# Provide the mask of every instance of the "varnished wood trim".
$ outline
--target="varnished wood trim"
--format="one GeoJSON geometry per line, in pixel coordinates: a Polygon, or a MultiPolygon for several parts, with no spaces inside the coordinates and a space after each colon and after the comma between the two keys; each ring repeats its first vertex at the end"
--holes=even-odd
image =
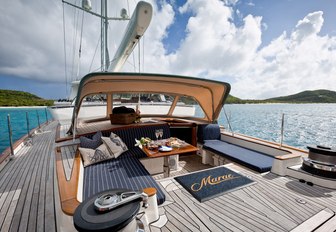
{"type": "Polygon", "coordinates": [[[61,125],[59,122],[56,129],[55,137],[55,141],[59,140],[60,139],[60,135],[61,125]]]}
{"type": "Polygon", "coordinates": [[[275,156],[276,159],[283,160],[295,158],[301,157],[301,155],[295,152],[292,152],[294,153],[279,156],[275,156]]]}
{"type": "Polygon", "coordinates": [[[147,194],[148,196],[149,197],[150,197],[156,194],[157,191],[156,188],[150,187],[151,188],[147,188],[143,189],[143,192],[147,194]]]}
{"type": "Polygon", "coordinates": [[[74,161],[71,177],[69,181],[66,178],[66,177],[63,165],[62,156],[60,150],[60,148],[56,148],[56,153],[55,151],[56,159],[56,168],[58,183],[61,206],[61,207],[64,213],[68,215],[73,215],[75,210],[80,203],[77,199],[77,191],[79,175],[79,171],[81,159],[79,152],[77,151],[75,156],[74,161]]]}

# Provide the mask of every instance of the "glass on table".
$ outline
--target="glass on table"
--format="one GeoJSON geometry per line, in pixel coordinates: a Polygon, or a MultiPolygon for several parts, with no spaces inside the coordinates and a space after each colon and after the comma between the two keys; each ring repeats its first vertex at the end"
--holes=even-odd
{"type": "Polygon", "coordinates": [[[158,128],[156,131],[155,129],[155,135],[157,141],[160,135],[160,130],[158,128]]]}
{"type": "Polygon", "coordinates": [[[159,129],[159,135],[161,141],[163,137],[163,129],[159,129]]]}

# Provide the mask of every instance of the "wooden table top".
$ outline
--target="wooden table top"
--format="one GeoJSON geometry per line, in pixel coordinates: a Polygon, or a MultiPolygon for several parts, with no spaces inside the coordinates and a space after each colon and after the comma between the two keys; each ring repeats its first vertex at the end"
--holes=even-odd
{"type": "Polygon", "coordinates": [[[142,149],[146,154],[149,157],[153,158],[169,156],[174,155],[193,152],[200,150],[198,148],[194,146],[187,143],[184,143],[184,145],[180,147],[176,148],[174,147],[173,146],[171,151],[159,151],[158,149],[152,150],[149,149],[145,146],[142,147],[142,149]]]}

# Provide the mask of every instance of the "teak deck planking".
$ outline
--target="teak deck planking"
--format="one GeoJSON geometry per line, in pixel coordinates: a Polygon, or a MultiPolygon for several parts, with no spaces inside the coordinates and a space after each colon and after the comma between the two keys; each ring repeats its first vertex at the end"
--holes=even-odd
{"type": "Polygon", "coordinates": [[[34,145],[28,146],[21,149],[12,161],[9,162],[0,173],[0,231],[57,231],[57,225],[54,194],[59,194],[54,192],[54,155],[53,150],[56,127],[57,123],[53,122],[43,127],[42,133],[36,133],[32,139],[34,145]]]}
{"type": "MultiPolygon", "coordinates": [[[[239,171],[243,174],[248,176],[258,183],[232,192],[230,192],[202,203],[200,203],[194,198],[177,182],[172,178],[169,180],[159,180],[165,188],[171,201],[162,207],[169,222],[159,228],[155,223],[150,227],[155,231],[160,228],[161,231],[289,231],[298,228],[298,231],[309,231],[330,218],[332,220],[323,226],[333,232],[336,228],[336,224],[332,225],[335,220],[334,213],[336,209],[336,193],[317,186],[309,186],[296,180],[277,176],[270,173],[263,175],[258,174],[235,165],[230,165],[234,170],[239,171]]],[[[186,160],[191,157],[185,157],[186,160]]]]}
{"type": "MultiPolygon", "coordinates": [[[[162,180],[162,174],[154,177],[166,191],[166,202],[158,208],[161,216],[158,222],[152,223],[146,231],[283,231],[289,231],[293,229],[309,231],[315,228],[317,223],[328,221],[315,231],[334,231],[336,227],[336,218],[333,214],[336,210],[336,191],[316,186],[310,186],[292,178],[282,177],[269,173],[263,175],[256,173],[234,164],[230,164],[229,167],[253,179],[257,183],[212,199],[201,204],[171,177],[162,180]]],[[[71,177],[76,149],[76,145],[54,144],[57,123],[53,122],[43,127],[43,133],[37,134],[33,137],[33,146],[25,146],[16,154],[16,158],[7,164],[0,174],[0,231],[51,231],[74,230],[71,220],[62,224],[60,208],[59,195],[55,171],[55,146],[60,147],[61,159],[67,180],[71,177]]],[[[172,176],[180,175],[213,167],[201,164],[201,158],[197,156],[180,156],[180,164],[183,169],[171,173],[172,176]]]]}

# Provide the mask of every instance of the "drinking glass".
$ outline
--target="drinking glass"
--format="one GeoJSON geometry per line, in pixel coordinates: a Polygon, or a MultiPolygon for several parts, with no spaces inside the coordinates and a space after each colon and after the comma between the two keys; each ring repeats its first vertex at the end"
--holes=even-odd
{"type": "Polygon", "coordinates": [[[159,136],[162,141],[163,135],[163,129],[160,129],[159,132],[159,136]]]}
{"type": "Polygon", "coordinates": [[[157,141],[160,135],[160,130],[155,130],[155,135],[157,141]]]}

